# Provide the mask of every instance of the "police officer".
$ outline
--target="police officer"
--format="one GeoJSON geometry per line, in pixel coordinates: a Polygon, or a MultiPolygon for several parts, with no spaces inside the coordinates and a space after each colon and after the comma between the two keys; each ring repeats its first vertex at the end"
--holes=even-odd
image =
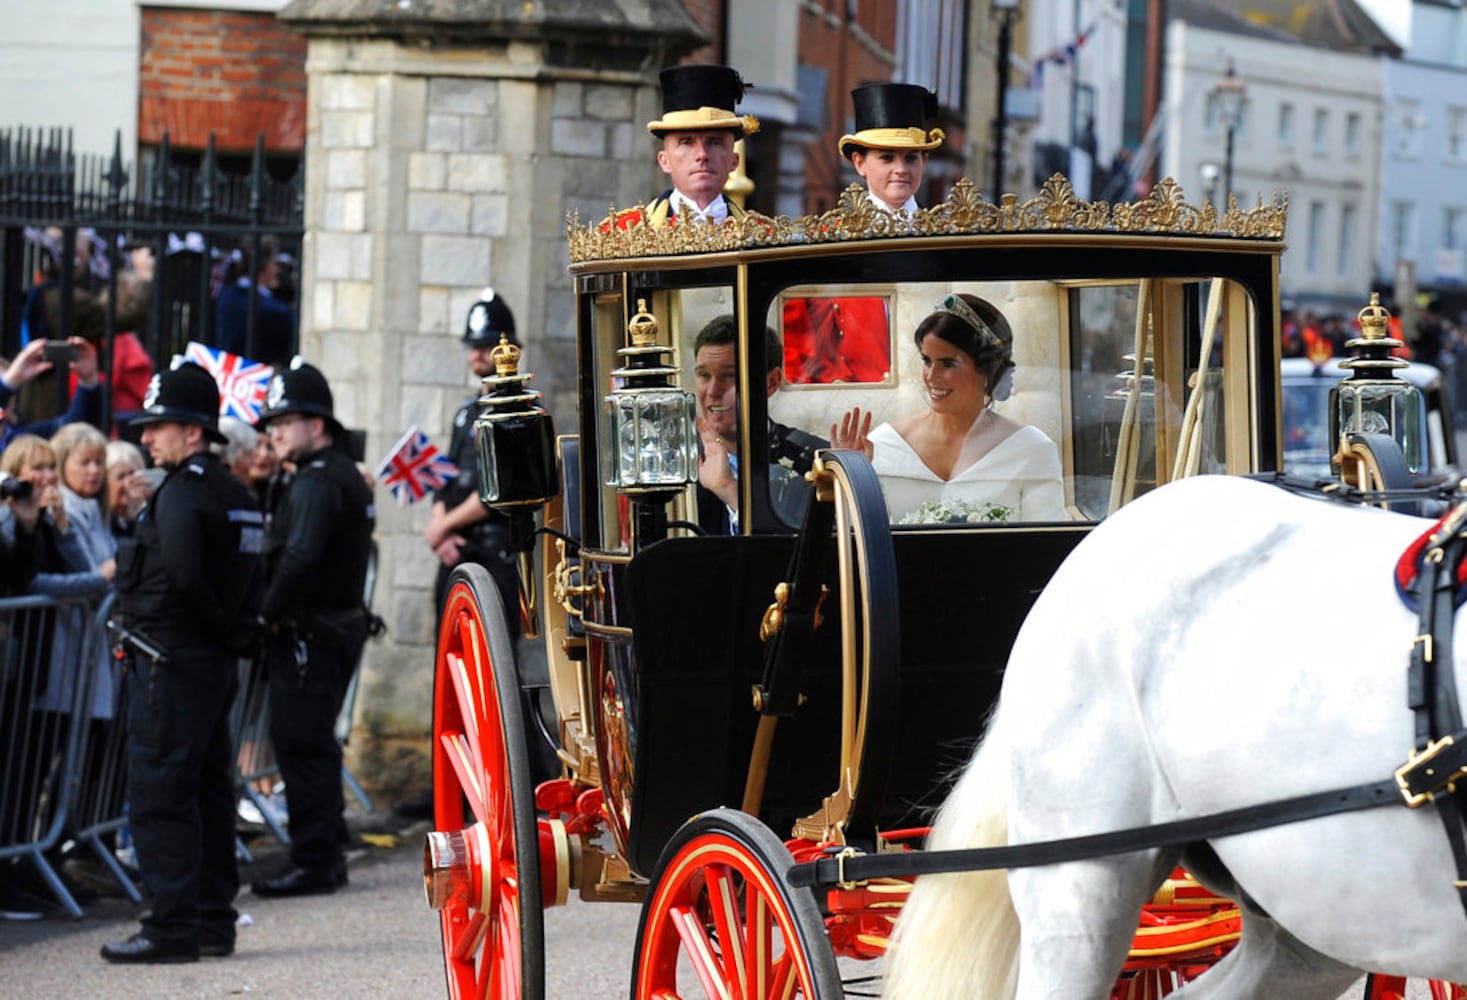
{"type": "Polygon", "coordinates": [[[333,727],[367,635],[367,613],[362,603],[375,516],[371,491],[344,448],[346,432],[334,416],[332,395],[322,372],[296,358],[273,377],[259,421],[280,460],[295,464],[297,472],[272,517],[266,541],[267,583],[258,621],[266,636],[272,742],[286,791],[291,841],[289,868],[280,875],[253,883],[253,893],[270,898],[333,892],[347,881],[344,848],[347,840],[342,789],[342,755],[333,727]]]}
{"type": "MultiPolygon", "coordinates": [[[[479,498],[479,481],[473,424],[479,412],[482,389],[467,398],[455,414],[448,455],[459,471],[457,476],[437,492],[423,537],[441,561],[435,585],[435,605],[441,609],[452,569],[464,561],[484,564],[497,584],[504,602],[505,618],[514,636],[519,632],[518,578],[515,554],[510,550],[507,518],[485,506],[479,498]]],[[[480,380],[495,373],[491,352],[503,336],[516,346],[515,321],[508,304],[489,287],[469,309],[463,336],[470,372],[480,380]]]]}
{"type": "Polygon", "coordinates": [[[248,490],[223,468],[208,446],[224,439],[217,429],[219,395],[213,378],[198,365],[186,363],[153,377],[139,417],[143,444],[167,475],[140,514],[134,536],[119,542],[117,644],[132,673],[128,694],[130,822],[142,876],[153,902],[138,934],[100,949],[103,959],[117,963],[183,962],[233,953],[236,914],[231,904],[240,886],[235,862],[233,772],[228,716],[237,684],[238,640],[248,635],[259,591],[263,520],[248,490]]]}

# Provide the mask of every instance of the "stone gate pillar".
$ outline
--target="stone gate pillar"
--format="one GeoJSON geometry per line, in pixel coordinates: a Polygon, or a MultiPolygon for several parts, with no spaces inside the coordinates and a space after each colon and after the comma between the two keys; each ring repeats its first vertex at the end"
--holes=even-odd
{"type": "MultiPolygon", "coordinates": [[[[279,17],[309,39],[305,227],[300,296],[302,353],[328,375],[343,424],[367,430],[367,459],[374,465],[412,423],[445,447],[453,411],[474,388],[459,339],[469,304],[489,284],[511,305],[525,350],[524,367],[533,371],[561,430],[575,427],[574,310],[565,243],[566,213],[599,219],[611,204],[631,205],[661,190],[645,122],[658,117],[657,71],[706,41],[678,0],[544,0],[532,5],[491,0],[389,4],[374,0],[294,0],[279,17]]],[[[399,509],[379,487],[377,532],[380,560],[374,606],[389,624],[386,639],[368,644],[350,750],[354,774],[387,795],[426,783],[435,620],[431,597],[437,562],[421,538],[428,504],[399,509]]]]}

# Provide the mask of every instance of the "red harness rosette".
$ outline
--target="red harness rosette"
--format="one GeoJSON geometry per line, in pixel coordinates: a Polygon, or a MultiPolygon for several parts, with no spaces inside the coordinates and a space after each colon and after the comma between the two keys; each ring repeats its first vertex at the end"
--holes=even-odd
{"type": "MultiPolygon", "coordinates": [[[[1419,612],[1416,591],[1425,553],[1435,535],[1442,530],[1445,522],[1457,515],[1456,509],[1447,512],[1432,527],[1411,543],[1397,562],[1394,574],[1394,581],[1398,595],[1407,608],[1414,612],[1419,612]]],[[[1461,607],[1467,600],[1467,560],[1463,560],[1456,570],[1454,607],[1461,607]]]]}

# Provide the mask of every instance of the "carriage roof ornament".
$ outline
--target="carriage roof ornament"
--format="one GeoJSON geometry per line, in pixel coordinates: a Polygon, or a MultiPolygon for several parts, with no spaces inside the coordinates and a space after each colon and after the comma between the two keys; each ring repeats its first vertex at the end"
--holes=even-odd
{"type": "Polygon", "coordinates": [[[1392,315],[1380,302],[1379,292],[1372,292],[1369,304],[1356,314],[1362,331],[1360,337],[1346,341],[1347,349],[1360,351],[1358,355],[1341,362],[1341,367],[1349,369],[1351,379],[1372,377],[1394,379],[1393,369],[1408,367],[1408,362],[1391,354],[1405,346],[1403,341],[1391,336],[1389,325],[1392,315]]]}

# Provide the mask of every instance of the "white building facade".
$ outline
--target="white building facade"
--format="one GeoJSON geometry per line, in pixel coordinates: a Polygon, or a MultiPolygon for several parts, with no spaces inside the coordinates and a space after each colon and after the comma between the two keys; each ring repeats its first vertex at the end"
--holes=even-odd
{"type": "Polygon", "coordinates": [[[1387,287],[1401,278],[1427,289],[1461,289],[1467,281],[1467,13],[1460,4],[1420,3],[1413,5],[1410,41],[1403,59],[1386,66],[1384,132],[1381,150],[1383,179],[1375,263],[1376,280],[1387,287]]]}
{"type": "Polygon", "coordinates": [[[1239,205],[1250,206],[1277,193],[1287,196],[1289,206],[1288,247],[1281,264],[1281,293],[1302,307],[1352,312],[1366,302],[1375,273],[1377,220],[1382,188],[1380,153],[1386,104],[1383,79],[1387,60],[1375,55],[1340,52],[1270,38],[1205,29],[1177,20],[1169,24],[1165,99],[1168,115],[1159,175],[1175,177],[1195,203],[1209,196],[1220,208],[1228,179],[1227,130],[1217,89],[1231,68],[1244,88],[1243,114],[1235,129],[1230,188],[1239,205]]]}

